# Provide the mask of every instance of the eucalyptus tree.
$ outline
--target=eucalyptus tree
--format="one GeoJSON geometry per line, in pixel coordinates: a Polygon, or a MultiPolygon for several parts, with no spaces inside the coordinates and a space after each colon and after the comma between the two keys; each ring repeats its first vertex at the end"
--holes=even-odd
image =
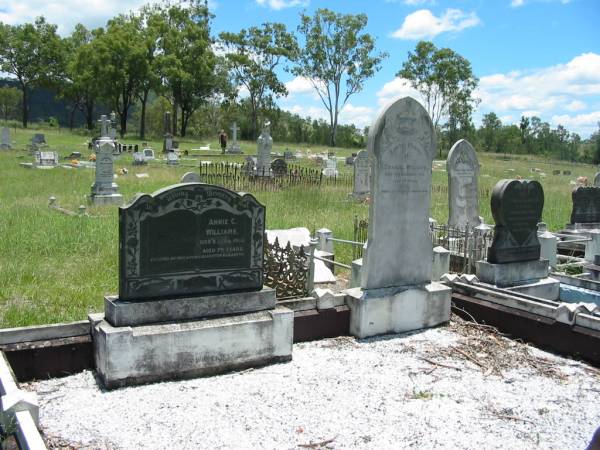
{"type": "Polygon", "coordinates": [[[318,9],[312,17],[302,13],[298,30],[304,40],[304,46],[299,53],[293,73],[308,79],[311,83],[329,114],[330,134],[330,145],[335,147],[339,114],[351,96],[361,91],[365,82],[381,68],[381,63],[388,55],[384,52],[375,52],[375,39],[364,31],[368,21],[366,14],[340,14],[327,9],[318,9]]]}
{"type": "Polygon", "coordinates": [[[238,87],[247,92],[251,120],[252,138],[256,138],[258,127],[258,116],[260,111],[265,109],[273,103],[274,97],[287,96],[287,90],[284,83],[278,78],[276,71],[284,62],[293,60],[297,57],[298,51],[297,41],[292,33],[288,32],[284,24],[267,22],[258,27],[252,27],[241,30],[237,33],[223,32],[219,36],[232,72],[234,81],[238,87]]]}

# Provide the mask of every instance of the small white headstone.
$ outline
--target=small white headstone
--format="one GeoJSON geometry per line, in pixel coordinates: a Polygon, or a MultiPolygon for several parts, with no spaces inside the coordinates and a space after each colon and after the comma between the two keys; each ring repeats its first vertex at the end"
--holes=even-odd
{"type": "Polygon", "coordinates": [[[370,165],[367,151],[363,150],[359,152],[354,160],[354,185],[353,194],[356,196],[364,196],[370,192],[370,165]]]}
{"type": "Polygon", "coordinates": [[[449,225],[464,228],[468,223],[471,227],[479,225],[479,210],[478,187],[479,164],[477,158],[475,150],[468,141],[461,139],[453,145],[448,155],[446,167],[448,176],[449,225]]]}
{"type": "Polygon", "coordinates": [[[167,164],[172,165],[177,165],[179,164],[179,160],[178,155],[174,152],[168,152],[167,155],[167,164]]]}

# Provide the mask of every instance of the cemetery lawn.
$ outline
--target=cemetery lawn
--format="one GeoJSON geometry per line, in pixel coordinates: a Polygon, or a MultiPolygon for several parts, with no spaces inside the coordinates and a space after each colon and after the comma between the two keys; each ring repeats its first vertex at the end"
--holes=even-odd
{"type": "MultiPolygon", "coordinates": [[[[115,206],[87,207],[88,217],[69,216],[48,208],[48,197],[55,196],[60,207],[74,212],[83,204],[94,180],[94,170],[57,168],[48,170],[26,169],[19,166],[19,162],[33,162],[33,157],[23,148],[36,130],[11,129],[14,151],[0,151],[0,328],[83,320],[91,312],[103,312],[103,295],[118,293],[118,211],[115,206]]],[[[350,201],[348,194],[352,189],[351,185],[339,184],[325,187],[300,187],[277,191],[260,190],[252,192],[260,202],[266,205],[267,229],[306,227],[312,232],[323,227],[333,230],[335,237],[353,240],[354,217],[368,218],[368,204],[350,201]]],[[[523,156],[507,160],[501,155],[478,153],[480,164],[480,210],[487,223],[493,223],[489,205],[491,189],[499,179],[519,176],[538,180],[542,183],[545,194],[543,219],[553,231],[561,229],[570,220],[572,180],[585,175],[592,181],[596,170],[594,166],[551,161],[533,161],[523,156]],[[571,175],[552,176],[553,170],[571,170],[571,175]],[[541,170],[546,176],[530,171],[533,167],[541,170]]],[[[199,160],[243,162],[246,155],[256,155],[256,143],[240,142],[245,156],[205,157],[182,161],[181,166],[169,167],[161,160],[146,166],[132,166],[130,155],[124,155],[115,162],[115,170],[126,168],[130,171],[116,180],[125,199],[129,201],[137,192],[151,193],[165,186],[176,183],[185,172],[197,170],[199,160]],[[148,178],[136,178],[139,173],[148,173],[148,178]]],[[[42,130],[51,149],[57,151],[62,158],[77,150],[87,159],[87,136],[56,130],[42,130]]],[[[440,222],[447,221],[447,178],[444,161],[434,161],[431,216],[440,222]]],[[[180,140],[180,149],[193,149],[210,143],[212,155],[220,152],[216,138],[211,141],[180,140]]],[[[303,151],[310,147],[312,153],[327,152],[327,148],[293,144],[275,145],[273,151],[281,153],[287,148],[303,151]]],[[[344,244],[336,244],[336,260],[348,264],[352,258],[352,248],[344,244]]],[[[336,156],[347,156],[358,150],[335,148],[336,156]]],[[[352,174],[352,167],[339,162],[338,171],[352,174]]],[[[163,145],[157,140],[148,140],[158,154],[163,145]]],[[[314,163],[302,159],[297,165],[315,168],[314,163]]],[[[123,143],[141,143],[140,139],[126,138],[123,143]]]]}

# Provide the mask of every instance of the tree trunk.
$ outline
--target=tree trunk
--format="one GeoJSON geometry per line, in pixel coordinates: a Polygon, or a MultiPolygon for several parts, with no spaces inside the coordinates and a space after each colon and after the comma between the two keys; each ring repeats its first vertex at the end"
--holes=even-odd
{"type": "Polygon", "coordinates": [[[73,105],[70,112],[69,121],[69,128],[72,132],[74,125],[74,117],[77,107],[76,109],[76,105],[73,105]]]}
{"type": "Polygon", "coordinates": [[[22,122],[23,128],[27,128],[28,118],[28,90],[26,85],[22,84],[22,122]]]}
{"type": "Polygon", "coordinates": [[[182,119],[181,127],[181,131],[180,135],[181,137],[185,137],[188,124],[192,113],[186,111],[182,109],[181,119],[182,119]]]}
{"type": "Polygon", "coordinates": [[[85,114],[87,129],[91,131],[92,130],[94,129],[94,121],[93,123],[94,117],[93,118],[94,108],[94,102],[92,101],[87,101],[85,105],[85,114]]]}
{"type": "Polygon", "coordinates": [[[177,136],[177,128],[178,122],[177,118],[178,108],[178,104],[176,100],[175,99],[173,103],[172,114],[172,121],[171,128],[173,136],[177,136]]]}
{"type": "Polygon", "coordinates": [[[140,133],[140,138],[141,140],[145,140],[145,134],[146,110],[146,106],[148,95],[149,90],[145,90],[143,96],[141,100],[141,112],[140,133]]]}

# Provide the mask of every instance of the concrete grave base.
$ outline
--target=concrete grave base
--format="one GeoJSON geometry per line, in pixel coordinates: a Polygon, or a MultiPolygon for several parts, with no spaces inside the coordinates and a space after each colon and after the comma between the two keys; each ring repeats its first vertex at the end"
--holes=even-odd
{"type": "Polygon", "coordinates": [[[102,383],[109,389],[138,384],[160,381],[210,375],[291,360],[292,352],[294,314],[288,308],[278,307],[272,310],[203,320],[131,327],[114,327],[104,320],[92,323],[92,333],[97,372],[102,383]]]}
{"type": "Polygon", "coordinates": [[[451,288],[436,282],[432,282],[427,285],[409,288],[400,292],[395,292],[389,289],[383,289],[364,291],[360,288],[354,288],[346,290],[346,302],[351,311],[350,322],[350,334],[362,338],[390,333],[399,333],[431,327],[449,321],[450,315],[450,306],[451,288]]]}
{"type": "Polygon", "coordinates": [[[528,295],[539,298],[556,301],[559,300],[560,292],[560,282],[556,279],[550,277],[546,277],[536,282],[529,284],[516,286],[507,288],[508,290],[528,295]]]}
{"type": "Polygon", "coordinates": [[[116,296],[105,296],[105,319],[112,325],[116,327],[145,325],[155,323],[197,319],[201,317],[218,316],[251,312],[275,308],[276,298],[275,289],[264,287],[260,291],[237,293],[183,297],[166,299],[147,299],[123,301],[116,296]]]}
{"type": "Polygon", "coordinates": [[[482,282],[494,285],[500,288],[505,288],[534,283],[544,278],[548,277],[549,265],[547,258],[546,259],[507,263],[501,264],[493,264],[483,260],[476,263],[476,274],[478,279],[482,282]]]}
{"type": "Polygon", "coordinates": [[[114,204],[121,205],[123,204],[123,196],[120,194],[108,194],[106,195],[91,195],[87,196],[88,202],[94,205],[110,205],[114,204]]]}

